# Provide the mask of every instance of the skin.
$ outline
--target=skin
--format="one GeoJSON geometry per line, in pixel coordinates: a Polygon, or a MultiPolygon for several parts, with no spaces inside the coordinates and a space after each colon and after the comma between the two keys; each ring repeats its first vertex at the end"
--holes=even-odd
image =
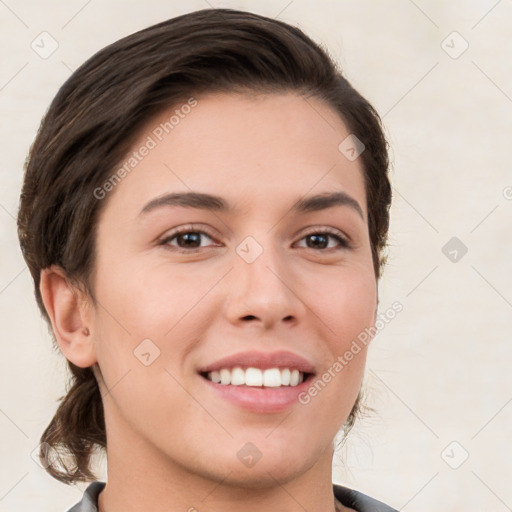
{"type": "MultiPolygon", "coordinates": [[[[318,375],[328,370],[364,329],[375,322],[377,293],[367,221],[366,197],[360,158],[350,162],[337,147],[350,134],[340,117],[322,101],[289,93],[254,96],[216,93],[198,97],[198,105],[107,195],[97,231],[97,257],[92,281],[97,303],[71,286],[58,266],[43,270],[40,289],[59,345],[65,357],[80,367],[93,366],[102,392],[107,430],[108,483],[99,500],[101,512],[152,510],[158,512],[195,510],[216,512],[276,510],[283,511],[335,511],[332,490],[333,441],[355,402],[363,377],[367,351],[365,347],[307,406],[297,403],[281,413],[263,414],[245,411],[214,395],[196,373],[198,367],[239,351],[287,349],[315,363],[318,375]],[[192,190],[223,196],[235,209],[234,213],[166,206],[138,216],[145,203],[167,192],[188,192],[192,190]],[[300,215],[287,213],[297,200],[320,192],[344,191],[360,203],[364,219],[346,205],[300,215]],[[250,234],[261,246],[264,252],[250,265],[237,254],[236,247],[250,234]],[[133,352],[148,337],[160,349],[160,355],[146,367],[133,352]],[[212,233],[191,241],[178,237],[159,245],[174,229],[191,223],[196,226],[187,232],[210,229],[212,233]],[[263,456],[253,467],[246,467],[236,455],[247,442],[255,444],[263,456]],[[349,249],[330,236],[316,244],[309,234],[322,232],[330,226],[352,242],[349,249]]],[[[159,123],[169,119],[174,107],[150,122],[133,148],[139,148],[159,123]]]]}

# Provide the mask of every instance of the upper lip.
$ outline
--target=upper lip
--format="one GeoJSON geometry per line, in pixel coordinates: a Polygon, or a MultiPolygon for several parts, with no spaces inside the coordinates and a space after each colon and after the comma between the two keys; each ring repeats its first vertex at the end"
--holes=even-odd
{"type": "Polygon", "coordinates": [[[267,353],[255,351],[248,351],[236,353],[218,360],[199,369],[198,373],[205,373],[213,371],[218,371],[224,368],[233,368],[237,366],[245,368],[251,367],[258,368],[263,370],[273,368],[280,367],[296,369],[304,373],[315,373],[315,366],[303,357],[289,351],[281,350],[267,353]]]}

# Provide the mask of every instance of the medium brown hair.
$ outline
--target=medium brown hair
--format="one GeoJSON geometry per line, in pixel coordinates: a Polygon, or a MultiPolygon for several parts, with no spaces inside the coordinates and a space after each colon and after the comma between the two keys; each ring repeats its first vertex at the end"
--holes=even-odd
{"type": "MultiPolygon", "coordinates": [[[[204,9],[170,19],[128,36],[102,49],[78,68],[62,86],[48,109],[27,158],[18,216],[18,234],[22,252],[32,276],[37,303],[51,331],[51,324],[39,290],[41,270],[54,265],[60,266],[74,285],[81,286],[96,304],[90,279],[95,263],[95,246],[98,215],[109,199],[99,200],[93,192],[105,183],[149,120],[163,110],[208,92],[292,92],[321,99],[337,112],[347,127],[366,147],[360,157],[364,174],[368,216],[368,225],[375,276],[379,279],[387,258],[383,253],[387,239],[391,190],[388,174],[388,147],[379,116],[370,103],[353,88],[326,51],[297,28],[280,21],[252,13],[228,9],[204,9]]],[[[91,367],[81,368],[68,361],[72,381],[53,418],[41,437],[40,457],[50,475],[65,483],[97,479],[89,467],[94,448],[106,449],[105,423],[101,394],[91,367]],[[59,454],[61,468],[47,460],[50,449],[59,454]]],[[[361,407],[361,393],[342,429],[348,433],[361,407]]],[[[52,332],[54,350],[59,347],[52,332]]]]}

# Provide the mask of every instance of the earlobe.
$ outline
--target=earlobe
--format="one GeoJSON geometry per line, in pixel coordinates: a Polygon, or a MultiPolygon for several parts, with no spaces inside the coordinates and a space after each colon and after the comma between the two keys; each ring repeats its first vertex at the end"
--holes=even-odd
{"type": "Polygon", "coordinates": [[[64,270],[56,265],[41,270],[39,287],[44,305],[50,319],[56,340],[64,356],[75,365],[83,368],[91,366],[97,362],[94,345],[90,331],[83,295],[68,279],[64,270]]]}

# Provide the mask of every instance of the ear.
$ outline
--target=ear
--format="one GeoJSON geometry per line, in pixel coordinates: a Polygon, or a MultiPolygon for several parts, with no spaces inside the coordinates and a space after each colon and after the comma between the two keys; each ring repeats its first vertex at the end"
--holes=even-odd
{"type": "Polygon", "coordinates": [[[97,362],[96,354],[94,348],[92,327],[88,314],[88,306],[89,302],[82,292],[71,283],[63,269],[54,265],[45,269],[41,270],[39,287],[44,305],[50,319],[56,340],[64,356],[75,365],[83,368],[91,366],[97,362]]]}

